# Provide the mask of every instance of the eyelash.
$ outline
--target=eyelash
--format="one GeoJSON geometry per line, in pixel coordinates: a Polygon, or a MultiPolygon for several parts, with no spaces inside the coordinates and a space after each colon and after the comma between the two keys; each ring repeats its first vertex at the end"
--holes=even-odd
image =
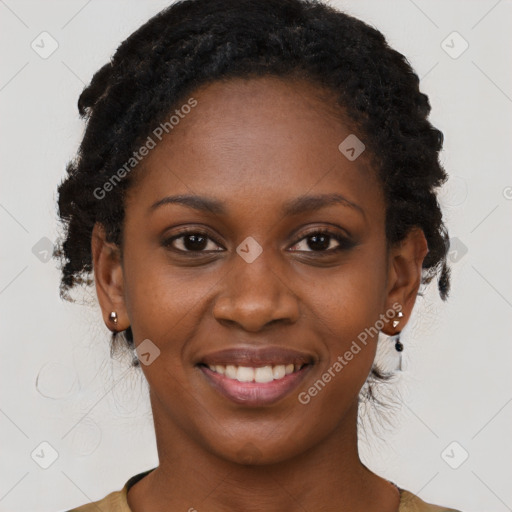
{"type": "MultiPolygon", "coordinates": [[[[339,245],[335,248],[321,251],[297,251],[300,252],[322,254],[331,254],[352,248],[355,244],[350,239],[328,229],[317,229],[302,234],[292,246],[294,246],[305,239],[314,235],[325,235],[337,241],[339,245]]],[[[184,237],[187,235],[199,235],[212,241],[217,245],[222,246],[220,243],[204,231],[197,229],[185,228],[163,242],[163,246],[179,253],[183,253],[196,254],[200,255],[206,253],[223,252],[219,250],[209,251],[202,250],[196,251],[176,249],[171,245],[173,241],[184,237]]]]}

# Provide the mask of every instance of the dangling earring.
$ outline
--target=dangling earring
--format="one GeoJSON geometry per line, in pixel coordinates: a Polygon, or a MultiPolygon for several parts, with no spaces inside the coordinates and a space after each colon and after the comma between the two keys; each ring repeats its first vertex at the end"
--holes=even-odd
{"type": "MultiPolygon", "coordinates": [[[[118,317],[116,312],[114,311],[112,311],[109,315],[109,320],[111,320],[116,326],[118,322],[118,317]]],[[[115,329],[114,332],[116,332],[115,329]]]]}
{"type": "MultiPolygon", "coordinates": [[[[395,341],[395,349],[399,354],[399,358],[397,368],[397,370],[402,371],[402,354],[404,347],[400,340],[400,335],[401,331],[397,332],[394,337],[395,341]]],[[[396,319],[397,320],[393,320],[392,324],[393,328],[396,328],[400,322],[400,320],[396,319]]],[[[404,317],[403,311],[399,311],[396,316],[400,319],[404,317]]]]}

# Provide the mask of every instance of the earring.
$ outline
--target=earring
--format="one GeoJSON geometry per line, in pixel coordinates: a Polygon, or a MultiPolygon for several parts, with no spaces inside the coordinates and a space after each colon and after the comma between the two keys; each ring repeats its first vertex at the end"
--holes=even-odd
{"type": "MultiPolygon", "coordinates": [[[[393,328],[396,328],[400,322],[400,320],[396,320],[395,318],[392,323],[393,328]]],[[[397,317],[399,318],[403,318],[404,315],[402,311],[400,311],[397,313],[397,317]]]]}
{"type": "MultiPolygon", "coordinates": [[[[397,370],[402,371],[402,354],[404,347],[400,340],[400,331],[394,336],[395,342],[395,350],[399,353],[399,357],[398,361],[397,370]]],[[[398,319],[392,321],[393,328],[396,328],[400,322],[400,320],[398,320],[404,317],[403,311],[399,311],[397,314],[398,319]]]]}
{"type": "Polygon", "coordinates": [[[109,320],[111,320],[116,326],[118,322],[118,317],[116,312],[114,311],[112,311],[109,315],[109,320]]]}

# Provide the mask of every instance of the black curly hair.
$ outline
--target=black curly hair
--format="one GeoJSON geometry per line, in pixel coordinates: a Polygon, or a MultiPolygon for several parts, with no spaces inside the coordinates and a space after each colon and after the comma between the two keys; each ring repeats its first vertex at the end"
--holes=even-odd
{"type": "MultiPolygon", "coordinates": [[[[390,47],[381,33],[363,22],[318,1],[310,0],[182,0],[169,6],[150,19],[121,44],[109,62],[96,72],[78,99],[78,111],[86,121],[86,131],[76,156],[67,166],[67,176],[58,187],[58,208],[65,235],[59,238],[53,255],[61,261],[60,297],[73,301],[67,293],[74,285],[92,285],[91,232],[96,221],[104,226],[108,240],[122,248],[125,193],[134,181],[135,170],[127,174],[109,191],[107,200],[98,199],[96,192],[132,157],[134,152],[157,126],[199,86],[223,79],[268,76],[304,80],[334,93],[341,111],[347,114],[369,151],[382,184],[386,202],[386,237],[389,244],[401,242],[413,227],[419,226],[425,234],[429,251],[423,263],[422,284],[429,283],[437,274],[440,296],[445,301],[449,291],[450,271],[447,265],[448,237],[435,191],[448,178],[438,159],[444,136],[427,121],[430,110],[429,98],[419,90],[419,79],[404,56],[390,47]]],[[[134,348],[133,332],[129,329],[112,335],[111,354],[115,353],[119,344],[134,348]]],[[[378,368],[373,368],[372,376],[386,378],[378,368]]]]}

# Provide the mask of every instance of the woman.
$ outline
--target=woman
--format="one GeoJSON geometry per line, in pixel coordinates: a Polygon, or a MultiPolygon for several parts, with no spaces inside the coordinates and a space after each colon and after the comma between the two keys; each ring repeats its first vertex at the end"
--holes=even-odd
{"type": "Polygon", "coordinates": [[[390,377],[373,363],[380,331],[393,338],[398,355],[404,348],[398,337],[411,315],[420,284],[436,278],[442,299],[448,295],[447,236],[435,191],[447,179],[438,159],[443,135],[426,120],[431,107],[405,57],[388,47],[382,34],[362,22],[321,3],[299,0],[188,0],[171,5],[129,36],[80,96],[78,106],[88,125],[76,159],[68,165],[68,176],[59,186],[59,214],[67,229],[56,255],[62,259],[62,297],[77,284],[92,284],[91,271],[105,322],[113,334],[112,349],[133,348],[149,385],[160,465],[131,478],[124,487],[99,501],[74,509],[133,512],[165,510],[252,511],[337,510],[395,512],[449,510],[428,503],[370,470],[360,461],[357,444],[357,419],[362,389],[371,396],[372,384],[390,377]]]}

